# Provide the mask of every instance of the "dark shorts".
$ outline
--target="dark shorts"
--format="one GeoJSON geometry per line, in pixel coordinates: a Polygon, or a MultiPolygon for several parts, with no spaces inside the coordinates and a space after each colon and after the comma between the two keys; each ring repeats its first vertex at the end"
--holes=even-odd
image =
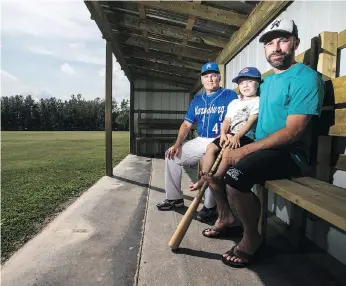
{"type": "Polygon", "coordinates": [[[231,166],[224,176],[224,182],[238,190],[244,192],[249,192],[255,184],[264,184],[266,180],[286,179],[303,175],[302,174],[300,168],[295,162],[288,151],[284,149],[269,149],[265,150],[262,150],[249,154],[233,166],[231,166]]]}
{"type": "MultiPolygon", "coordinates": [[[[244,136],[239,139],[240,145],[240,147],[242,147],[253,142],[253,140],[246,136],[244,136]]],[[[211,142],[214,144],[221,150],[222,147],[220,145],[220,137],[217,138],[213,141],[211,142]]],[[[230,134],[233,135],[235,134],[230,134]]]]}

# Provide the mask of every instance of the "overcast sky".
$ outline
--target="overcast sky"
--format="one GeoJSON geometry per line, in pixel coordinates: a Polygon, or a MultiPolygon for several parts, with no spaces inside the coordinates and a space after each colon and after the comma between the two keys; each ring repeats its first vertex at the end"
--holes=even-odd
{"type": "MultiPolygon", "coordinates": [[[[31,0],[0,0],[1,18],[1,96],[9,96],[17,94],[31,94],[36,99],[54,96],[61,99],[69,99],[70,95],[81,93],[85,99],[104,98],[105,46],[105,42],[95,22],[90,19],[90,14],[83,1],[79,0],[68,1],[62,0],[47,0],[43,1],[31,0]]],[[[120,102],[123,98],[129,98],[130,90],[129,81],[113,57],[113,98],[120,102]]]]}

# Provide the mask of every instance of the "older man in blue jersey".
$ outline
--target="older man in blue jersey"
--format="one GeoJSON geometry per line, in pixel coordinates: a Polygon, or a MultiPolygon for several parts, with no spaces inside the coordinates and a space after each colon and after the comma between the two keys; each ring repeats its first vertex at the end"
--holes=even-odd
{"type": "MultiPolygon", "coordinates": [[[[206,146],[214,140],[220,133],[221,125],[227,112],[227,107],[232,100],[237,98],[236,93],[232,90],[225,89],[220,86],[221,77],[218,65],[214,62],[209,62],[204,64],[201,70],[201,81],[205,89],[204,93],[194,97],[185,116],[184,121],[180,127],[177,139],[174,145],[167,150],[165,162],[165,183],[166,199],[157,204],[158,210],[166,210],[175,207],[180,207],[184,206],[183,194],[181,187],[182,167],[186,165],[193,165],[197,163],[206,152],[206,146]],[[182,143],[191,128],[196,122],[198,137],[183,144],[182,143]]],[[[212,196],[209,189],[207,189],[205,195],[204,205],[201,211],[197,214],[197,218],[202,221],[217,216],[216,207],[216,201],[212,196]]]]}
{"type": "Polygon", "coordinates": [[[215,229],[229,228],[236,220],[229,207],[230,202],[234,205],[238,215],[243,224],[244,232],[242,240],[221,258],[224,263],[233,267],[244,267],[251,263],[263,240],[257,230],[261,207],[258,197],[250,190],[256,184],[262,184],[266,181],[305,175],[308,165],[309,151],[311,136],[311,117],[320,116],[324,94],[324,83],[319,74],[304,64],[295,62],[295,52],[300,42],[298,36],[298,30],[293,20],[277,20],[270,24],[259,40],[264,43],[264,49],[267,60],[273,68],[274,73],[263,78],[260,90],[260,103],[255,142],[234,150],[226,149],[218,170],[214,176],[203,176],[202,178],[208,182],[217,202],[219,218],[215,229]],[[223,184],[227,184],[225,194],[223,184]]]}

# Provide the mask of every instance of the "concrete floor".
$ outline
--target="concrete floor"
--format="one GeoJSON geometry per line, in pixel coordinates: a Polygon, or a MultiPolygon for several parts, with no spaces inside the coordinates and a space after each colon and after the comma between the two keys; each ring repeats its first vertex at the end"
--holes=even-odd
{"type": "MultiPolygon", "coordinates": [[[[231,240],[215,240],[202,236],[201,231],[209,225],[193,220],[183,240],[179,252],[173,253],[169,248],[168,243],[187,207],[174,211],[158,211],[155,204],[164,198],[164,161],[160,159],[153,159],[128,155],[114,170],[114,178],[104,177],[86,192],[54,220],[40,233],[10,258],[2,267],[1,282],[2,286],[35,285],[176,285],[325,285],[346,285],[346,268],[330,256],[312,247],[306,249],[303,254],[299,253],[286,242],[286,238],[277,231],[283,228],[279,221],[272,217],[269,222],[266,254],[260,261],[247,269],[235,269],[225,266],[220,260],[222,254],[236,243],[231,240]]],[[[187,190],[196,173],[196,169],[187,168],[183,175],[183,189],[187,190]]],[[[185,203],[189,205],[196,193],[186,192],[185,203]]]]}
{"type": "MultiPolygon", "coordinates": [[[[177,253],[173,253],[169,248],[168,243],[186,209],[173,211],[158,211],[155,204],[164,198],[164,161],[156,158],[153,162],[151,179],[142,250],[138,278],[137,276],[138,285],[276,285],[341,285],[346,284],[346,268],[342,266],[334,259],[319,252],[315,249],[306,251],[305,255],[300,254],[286,242],[284,237],[277,230],[281,227],[279,221],[272,218],[269,223],[266,253],[258,263],[251,266],[247,269],[235,269],[224,265],[221,261],[221,255],[232,247],[240,239],[230,240],[212,239],[204,237],[200,232],[210,225],[193,220],[183,240],[177,253]],[[318,264],[319,259],[335,266],[332,271],[321,268],[325,263],[318,264]]],[[[185,168],[187,172],[183,174],[182,186],[183,190],[188,190],[190,185],[195,179],[196,169],[185,168]]],[[[184,191],[185,197],[185,204],[189,205],[195,195],[194,192],[184,191]]]]}
{"type": "Polygon", "coordinates": [[[2,267],[1,286],[44,285],[132,285],[137,267],[137,261],[141,238],[148,191],[148,185],[151,174],[151,159],[138,157],[130,155],[113,169],[114,178],[103,177],[54,220],[40,233],[17,252],[2,267]]]}

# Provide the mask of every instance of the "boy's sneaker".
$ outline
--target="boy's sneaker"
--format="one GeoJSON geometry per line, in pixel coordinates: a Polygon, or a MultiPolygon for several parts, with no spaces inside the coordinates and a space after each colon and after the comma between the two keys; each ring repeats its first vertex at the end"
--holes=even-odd
{"type": "Polygon", "coordinates": [[[164,201],[157,203],[156,207],[157,206],[159,210],[167,210],[171,209],[175,207],[183,207],[184,205],[184,200],[182,199],[175,200],[171,200],[165,199],[164,201]]]}
{"type": "Polygon", "coordinates": [[[210,220],[217,217],[218,215],[217,210],[217,206],[216,206],[212,208],[206,208],[204,205],[203,208],[198,212],[196,217],[197,219],[198,220],[202,222],[210,220]]]}

